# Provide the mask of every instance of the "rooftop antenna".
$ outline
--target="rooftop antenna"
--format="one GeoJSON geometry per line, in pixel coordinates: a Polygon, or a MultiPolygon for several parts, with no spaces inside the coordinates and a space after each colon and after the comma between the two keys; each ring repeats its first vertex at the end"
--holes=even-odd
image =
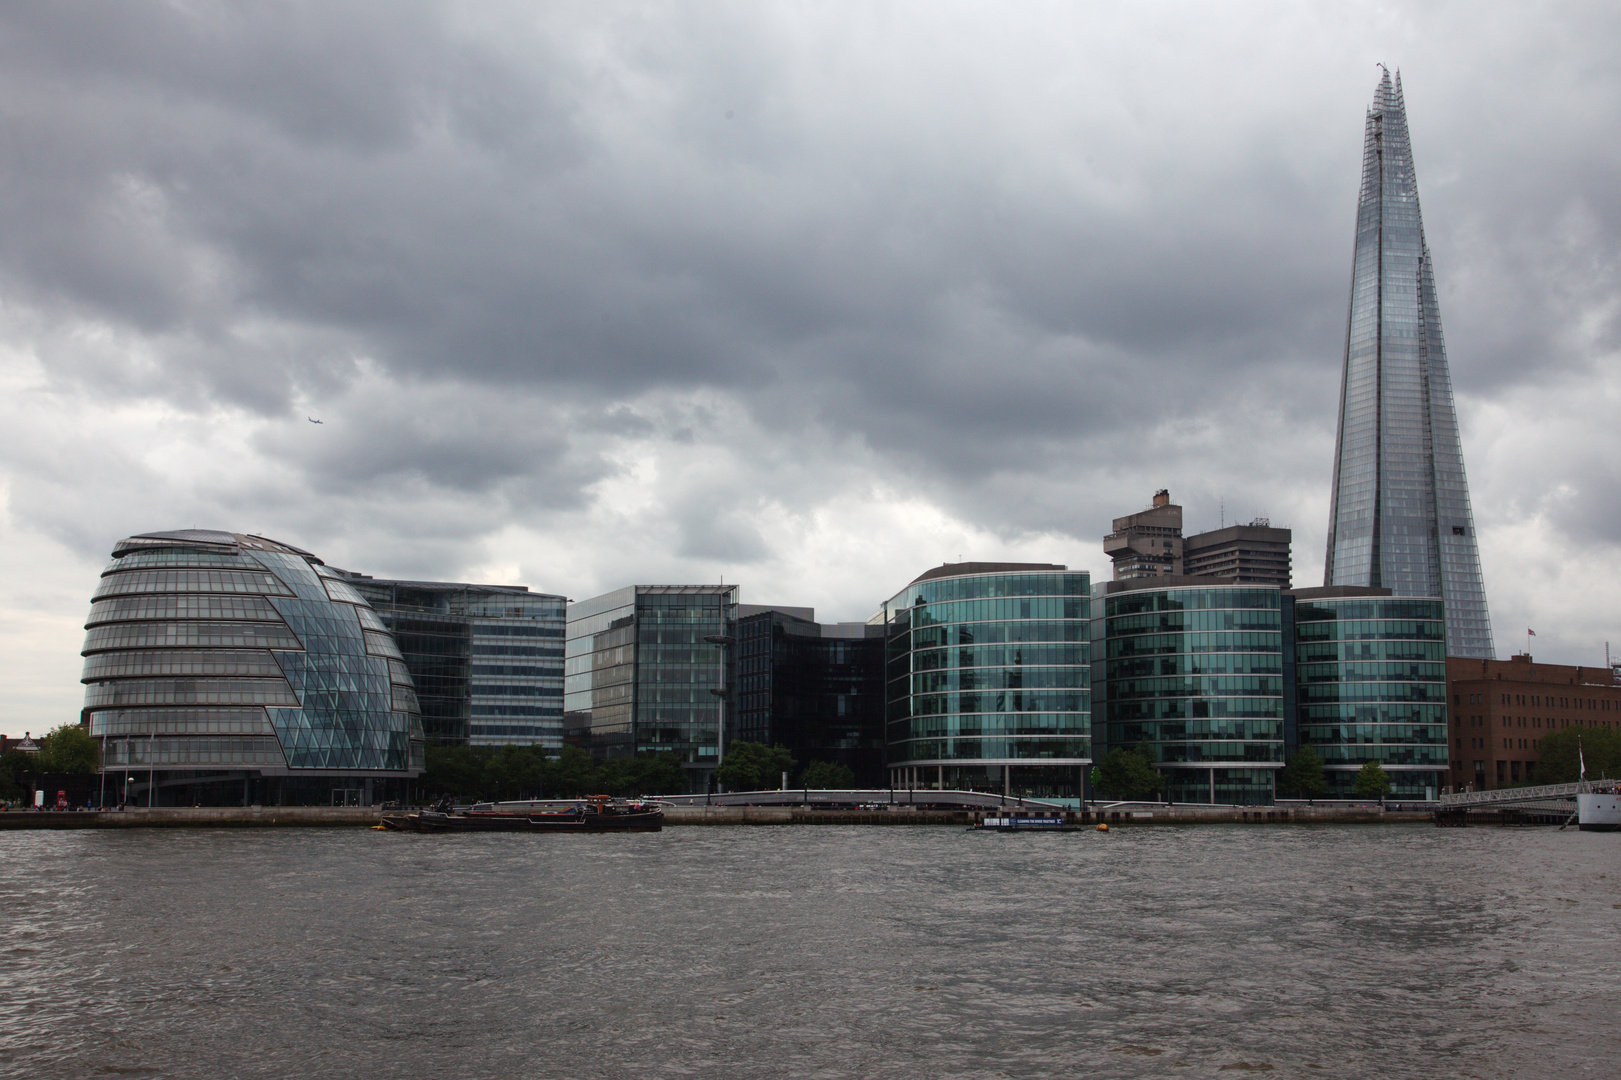
{"type": "Polygon", "coordinates": [[[1224,497],[1219,504],[1220,524],[1219,528],[1224,528],[1225,526],[1224,497]]]}

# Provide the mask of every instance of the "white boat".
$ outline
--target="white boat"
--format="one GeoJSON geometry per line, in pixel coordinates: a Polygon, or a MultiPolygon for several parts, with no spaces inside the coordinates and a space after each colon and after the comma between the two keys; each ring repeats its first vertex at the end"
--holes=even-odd
{"type": "Polygon", "coordinates": [[[1581,793],[1577,795],[1579,829],[1583,831],[1621,831],[1621,794],[1614,789],[1606,793],[1599,792],[1581,793]]]}

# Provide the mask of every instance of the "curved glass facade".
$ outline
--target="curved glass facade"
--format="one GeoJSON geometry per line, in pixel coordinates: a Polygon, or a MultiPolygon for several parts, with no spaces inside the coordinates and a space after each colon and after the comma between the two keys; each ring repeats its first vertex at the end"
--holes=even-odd
{"type": "Polygon", "coordinates": [[[892,783],[898,786],[1007,791],[1011,793],[1079,798],[1091,760],[1090,647],[1090,575],[1054,566],[1020,568],[1020,564],[993,564],[982,572],[954,572],[950,566],[926,574],[891,599],[878,617],[886,627],[886,736],[892,783]]]}
{"type": "Polygon", "coordinates": [[[1299,598],[1294,608],[1297,711],[1300,742],[1312,745],[1324,761],[1332,797],[1351,797],[1355,774],[1366,761],[1378,761],[1389,775],[1397,797],[1432,798],[1440,791],[1449,765],[1446,698],[1446,625],[1442,599],[1393,597],[1299,598]]]}
{"type": "Polygon", "coordinates": [[[1258,805],[1272,802],[1275,771],[1284,764],[1284,632],[1281,590],[1275,587],[1230,585],[1121,589],[1127,583],[1108,583],[1109,594],[1099,597],[1097,711],[1101,749],[1146,747],[1166,780],[1164,795],[1172,801],[1258,805]]]}
{"type": "Polygon", "coordinates": [[[422,728],[413,686],[393,641],[364,600],[337,574],[308,553],[262,538],[203,529],[134,536],[119,543],[92,599],[84,648],[85,718],[89,734],[102,743],[104,772],[115,778],[107,796],[154,804],[307,801],[369,802],[383,795],[385,783],[418,775],[424,764],[422,728]]]}

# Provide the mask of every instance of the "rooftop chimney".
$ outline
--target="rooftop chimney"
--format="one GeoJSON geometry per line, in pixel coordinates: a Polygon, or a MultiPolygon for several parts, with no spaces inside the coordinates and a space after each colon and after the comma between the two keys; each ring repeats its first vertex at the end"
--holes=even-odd
{"type": "Polygon", "coordinates": [[[1168,489],[1159,489],[1153,496],[1152,507],[1160,507],[1169,505],[1170,499],[1168,489]]]}

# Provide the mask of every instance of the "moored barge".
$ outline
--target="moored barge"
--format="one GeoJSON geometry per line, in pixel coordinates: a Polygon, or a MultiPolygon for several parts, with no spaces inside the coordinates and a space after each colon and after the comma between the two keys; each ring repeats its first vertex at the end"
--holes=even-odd
{"type": "Polygon", "coordinates": [[[571,806],[556,808],[518,808],[510,804],[478,804],[466,810],[456,810],[443,803],[435,809],[411,813],[384,814],[380,823],[389,830],[428,833],[470,832],[524,832],[547,833],[604,832],[652,832],[662,830],[664,814],[662,804],[637,800],[613,800],[606,796],[592,796],[571,806]]]}

